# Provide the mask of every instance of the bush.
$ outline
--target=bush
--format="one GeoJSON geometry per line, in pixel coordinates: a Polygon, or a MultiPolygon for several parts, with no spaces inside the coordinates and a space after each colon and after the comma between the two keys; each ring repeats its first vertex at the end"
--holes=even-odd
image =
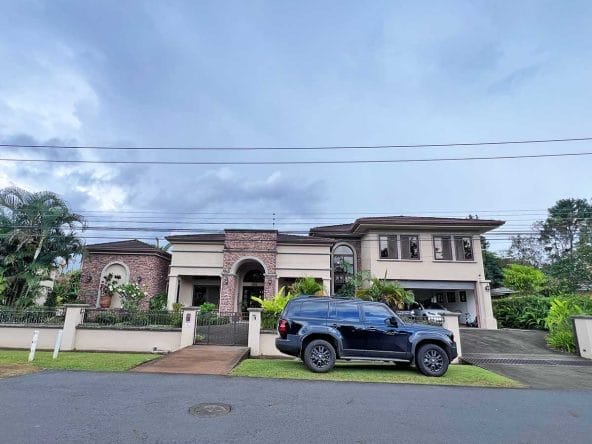
{"type": "Polygon", "coordinates": [[[113,313],[106,311],[105,312],[101,312],[97,313],[92,322],[102,325],[112,325],[117,324],[118,320],[117,316],[113,313]]]}
{"type": "Polygon", "coordinates": [[[149,300],[149,309],[152,311],[161,311],[166,310],[167,300],[167,293],[165,292],[161,292],[157,294],[154,297],[149,300]]]}
{"type": "Polygon", "coordinates": [[[262,316],[262,328],[267,329],[274,329],[281,314],[288,302],[293,296],[290,292],[286,293],[285,291],[285,287],[282,287],[274,297],[274,298],[267,300],[256,297],[252,297],[251,299],[260,304],[263,309],[262,316]]]}
{"type": "Polygon", "coordinates": [[[547,276],[537,268],[525,265],[515,264],[510,264],[503,269],[503,285],[512,289],[523,295],[536,294],[542,291],[545,287],[548,281],[547,276]]]}
{"type": "Polygon", "coordinates": [[[199,313],[202,314],[206,314],[214,312],[217,308],[217,306],[215,304],[207,302],[206,302],[199,306],[199,313]]]}
{"type": "Polygon", "coordinates": [[[592,315],[592,299],[588,296],[567,295],[554,298],[551,302],[551,306],[546,321],[546,325],[549,330],[547,338],[547,342],[551,347],[573,353],[576,349],[573,325],[572,316],[582,314],[592,315]]]}
{"type": "Polygon", "coordinates": [[[493,309],[494,315],[498,322],[500,327],[505,328],[534,329],[546,329],[545,322],[550,308],[551,300],[549,297],[539,296],[517,296],[493,301],[493,309]]]}

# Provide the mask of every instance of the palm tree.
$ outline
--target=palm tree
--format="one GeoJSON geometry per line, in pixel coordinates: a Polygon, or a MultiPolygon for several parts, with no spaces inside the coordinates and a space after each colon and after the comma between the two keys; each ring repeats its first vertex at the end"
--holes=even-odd
{"type": "Polygon", "coordinates": [[[83,244],[75,234],[76,229],[84,229],[84,222],[82,216],[71,212],[66,202],[56,194],[48,191],[32,193],[16,187],[11,187],[0,190],[0,265],[7,282],[4,304],[12,305],[18,301],[20,305],[27,305],[33,300],[40,281],[60,257],[67,262],[75,255],[82,253],[83,244]]]}
{"type": "Polygon", "coordinates": [[[412,303],[414,300],[413,292],[405,289],[396,281],[387,281],[386,274],[384,279],[372,278],[370,287],[357,290],[356,296],[362,299],[385,303],[392,308],[396,310],[401,308],[406,304],[412,303]]]}

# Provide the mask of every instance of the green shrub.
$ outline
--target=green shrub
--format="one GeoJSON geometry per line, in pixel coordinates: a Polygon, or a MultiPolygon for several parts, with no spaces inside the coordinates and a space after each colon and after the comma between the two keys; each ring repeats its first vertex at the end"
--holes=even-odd
{"type": "Polygon", "coordinates": [[[285,287],[282,287],[272,299],[262,299],[258,297],[252,297],[251,299],[260,304],[263,309],[262,318],[262,328],[267,329],[274,329],[281,314],[288,302],[293,296],[290,292],[286,293],[285,287]]]}
{"type": "Polygon", "coordinates": [[[545,323],[550,307],[550,298],[542,296],[517,296],[493,301],[493,308],[494,316],[497,320],[500,327],[505,328],[534,329],[546,329],[545,323]]]}
{"type": "Polygon", "coordinates": [[[551,305],[546,321],[546,325],[549,330],[547,338],[547,342],[551,347],[570,352],[574,352],[576,348],[573,326],[572,316],[582,314],[592,314],[592,300],[589,296],[569,295],[553,298],[551,305]]]}
{"type": "Polygon", "coordinates": [[[117,323],[118,319],[116,315],[110,312],[106,311],[104,312],[100,312],[95,316],[93,321],[90,321],[101,325],[113,325],[117,323]]]}
{"type": "Polygon", "coordinates": [[[217,306],[215,304],[207,302],[206,302],[199,306],[199,313],[201,314],[205,314],[214,312],[217,308],[217,306]]]}
{"type": "Polygon", "coordinates": [[[166,310],[167,302],[167,297],[168,297],[166,292],[161,292],[157,294],[154,297],[149,300],[149,310],[154,311],[161,311],[166,310]]]}

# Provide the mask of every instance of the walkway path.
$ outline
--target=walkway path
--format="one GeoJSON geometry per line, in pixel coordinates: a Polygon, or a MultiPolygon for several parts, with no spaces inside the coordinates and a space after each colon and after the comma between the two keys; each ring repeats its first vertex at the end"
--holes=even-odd
{"type": "Polygon", "coordinates": [[[240,361],[248,356],[249,352],[249,347],[213,346],[201,346],[197,345],[188,347],[167,355],[160,359],[143,364],[133,369],[134,372],[155,373],[200,374],[225,375],[229,373],[240,361]]]}
{"type": "Polygon", "coordinates": [[[545,340],[546,331],[505,329],[495,330],[469,329],[461,329],[463,360],[512,378],[534,388],[585,388],[592,389],[592,361],[584,359],[573,354],[558,352],[547,347],[545,340]]]}

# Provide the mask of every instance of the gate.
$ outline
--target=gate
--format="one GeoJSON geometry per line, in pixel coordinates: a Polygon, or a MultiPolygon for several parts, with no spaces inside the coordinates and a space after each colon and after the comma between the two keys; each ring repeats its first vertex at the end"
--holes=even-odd
{"type": "Polygon", "coordinates": [[[196,319],[195,339],[193,343],[203,345],[234,345],[247,346],[248,342],[248,327],[249,329],[248,313],[236,312],[223,312],[215,313],[211,313],[197,314],[196,319]]]}

